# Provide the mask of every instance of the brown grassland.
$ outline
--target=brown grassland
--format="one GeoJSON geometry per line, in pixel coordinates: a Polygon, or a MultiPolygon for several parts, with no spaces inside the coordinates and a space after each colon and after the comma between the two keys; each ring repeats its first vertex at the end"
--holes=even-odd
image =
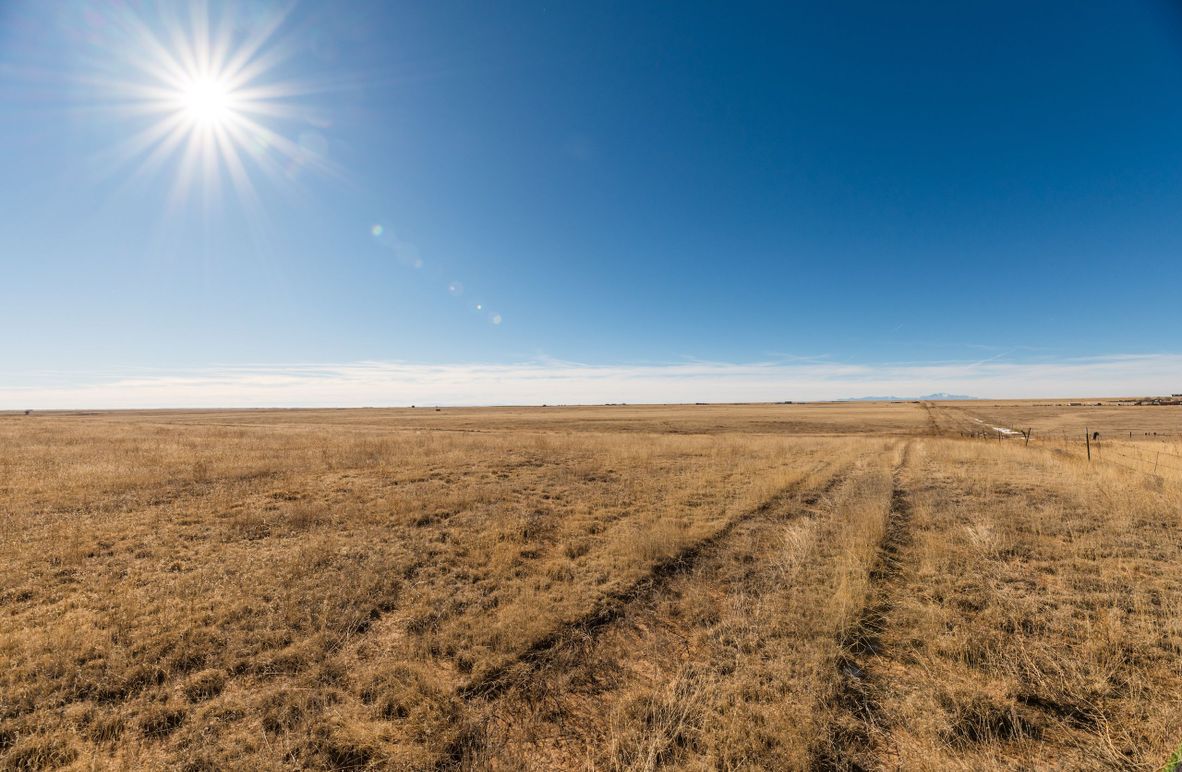
{"type": "Polygon", "coordinates": [[[0,769],[829,769],[1161,769],[1182,739],[1182,408],[1094,401],[456,409],[0,414],[0,769]],[[1102,432],[1089,463],[1083,429],[1102,432]],[[1034,430],[1030,442],[997,429],[1034,430]]]}

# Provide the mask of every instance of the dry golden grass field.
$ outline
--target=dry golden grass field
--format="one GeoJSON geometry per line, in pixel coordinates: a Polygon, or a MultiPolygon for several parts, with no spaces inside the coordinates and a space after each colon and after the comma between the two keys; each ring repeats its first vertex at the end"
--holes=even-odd
{"type": "Polygon", "coordinates": [[[542,408],[0,414],[0,769],[233,769],[1161,769],[1182,739],[1182,407],[1089,401],[542,408]],[[1083,428],[1101,433],[1088,462],[1083,428]]]}

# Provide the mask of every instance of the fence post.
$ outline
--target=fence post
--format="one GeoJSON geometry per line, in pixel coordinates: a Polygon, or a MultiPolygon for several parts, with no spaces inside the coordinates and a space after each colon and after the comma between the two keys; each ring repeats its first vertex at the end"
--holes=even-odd
{"type": "Polygon", "coordinates": [[[1028,428],[1025,435],[1025,446],[1028,447],[1029,443],[1032,433],[1032,428],[1028,428]]]}
{"type": "Polygon", "coordinates": [[[1087,448],[1087,458],[1090,463],[1091,457],[1090,434],[1086,426],[1085,427],[1085,441],[1087,448]]]}

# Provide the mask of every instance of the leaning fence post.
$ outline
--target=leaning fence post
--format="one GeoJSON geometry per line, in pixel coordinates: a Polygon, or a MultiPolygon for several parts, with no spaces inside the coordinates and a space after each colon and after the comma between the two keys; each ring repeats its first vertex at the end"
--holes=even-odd
{"type": "Polygon", "coordinates": [[[1032,433],[1032,428],[1028,428],[1025,434],[1025,446],[1028,447],[1029,443],[1032,433]]]}

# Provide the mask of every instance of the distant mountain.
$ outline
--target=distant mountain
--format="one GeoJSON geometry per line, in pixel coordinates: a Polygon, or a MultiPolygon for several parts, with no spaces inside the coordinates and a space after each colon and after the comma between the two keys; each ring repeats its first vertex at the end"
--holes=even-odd
{"type": "Polygon", "coordinates": [[[852,398],[848,398],[838,401],[951,401],[975,400],[980,398],[967,395],[960,395],[945,393],[934,393],[915,397],[883,396],[869,396],[852,398]]]}

